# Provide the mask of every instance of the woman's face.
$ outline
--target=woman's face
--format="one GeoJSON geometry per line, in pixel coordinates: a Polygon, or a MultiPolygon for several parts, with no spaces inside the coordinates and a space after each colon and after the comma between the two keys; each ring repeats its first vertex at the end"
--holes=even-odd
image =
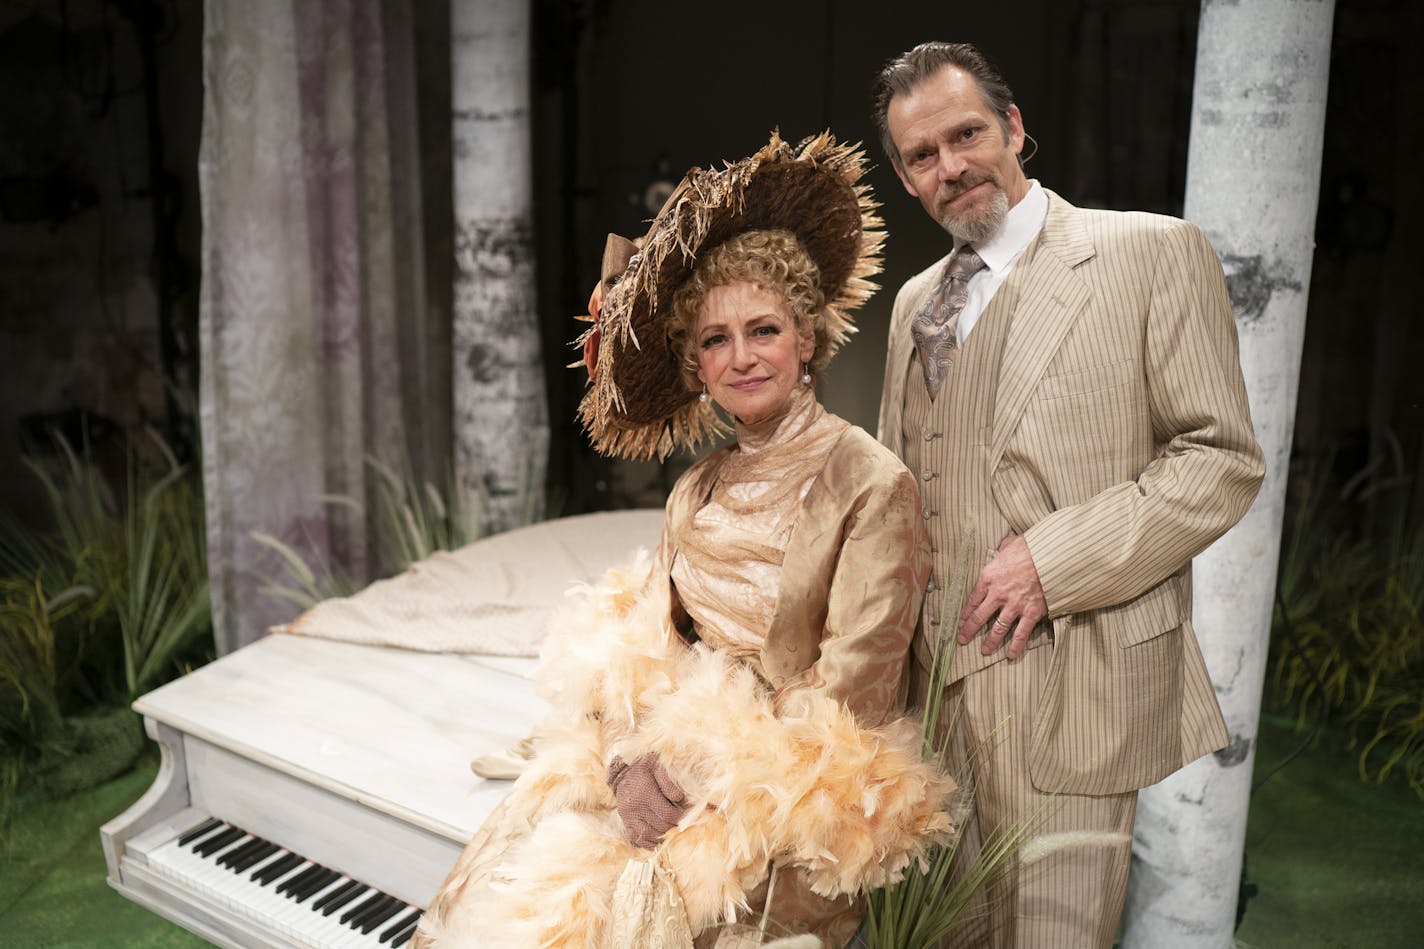
{"type": "Polygon", "coordinates": [[[697,352],[698,376],[714,400],[742,422],[757,422],[776,413],[784,406],[802,376],[802,363],[809,362],[814,352],[814,338],[798,334],[795,320],[781,296],[743,281],[712,288],[703,298],[692,340],[697,352]]]}

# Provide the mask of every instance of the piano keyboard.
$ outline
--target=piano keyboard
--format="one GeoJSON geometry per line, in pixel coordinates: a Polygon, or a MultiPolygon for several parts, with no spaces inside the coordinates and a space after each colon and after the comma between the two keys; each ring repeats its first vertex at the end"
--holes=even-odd
{"type": "Polygon", "coordinates": [[[218,818],[210,818],[147,853],[147,864],[155,872],[238,914],[279,932],[298,945],[330,949],[400,947],[412,937],[422,910],[335,870],[329,869],[273,842],[264,840],[218,818]]]}

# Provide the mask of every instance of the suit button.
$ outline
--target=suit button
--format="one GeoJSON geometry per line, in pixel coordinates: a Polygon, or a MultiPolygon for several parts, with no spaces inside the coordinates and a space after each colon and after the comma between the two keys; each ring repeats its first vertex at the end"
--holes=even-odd
{"type": "Polygon", "coordinates": [[[933,593],[937,588],[934,580],[932,578],[928,580],[926,587],[926,593],[933,593]]]}
{"type": "Polygon", "coordinates": [[[933,479],[935,476],[933,472],[927,469],[922,472],[922,479],[927,482],[933,479]]]}

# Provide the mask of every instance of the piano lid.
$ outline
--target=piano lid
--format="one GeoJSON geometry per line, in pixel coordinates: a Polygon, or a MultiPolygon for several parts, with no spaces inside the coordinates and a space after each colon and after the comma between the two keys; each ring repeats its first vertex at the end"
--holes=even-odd
{"type": "Polygon", "coordinates": [[[534,659],[423,653],[284,635],[270,635],[139,698],[133,706],[138,712],[242,756],[462,844],[510,788],[509,782],[480,780],[468,769],[471,758],[507,747],[527,734],[548,709],[527,677],[534,659]]]}

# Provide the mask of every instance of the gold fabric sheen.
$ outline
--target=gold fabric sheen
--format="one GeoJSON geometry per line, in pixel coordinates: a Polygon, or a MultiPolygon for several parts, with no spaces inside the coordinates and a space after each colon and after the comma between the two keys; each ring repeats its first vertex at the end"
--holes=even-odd
{"type": "MultiPolygon", "coordinates": [[[[852,709],[863,724],[878,725],[903,707],[902,681],[905,645],[914,628],[929,568],[923,521],[919,513],[919,490],[901,461],[877,444],[865,431],[837,420],[844,427],[829,449],[825,463],[804,496],[783,557],[778,591],[764,643],[748,661],[776,691],[802,687],[822,688],[852,709]]],[[[667,578],[687,533],[684,528],[712,495],[722,470],[735,452],[724,447],[697,462],[679,479],[668,499],[665,530],[653,570],[653,583],[660,578],[671,599],[678,597],[667,578]]]]}
{"type": "Polygon", "coordinates": [[[658,864],[656,858],[628,862],[615,888],[611,917],[602,949],[693,949],[693,940],[683,903],[673,880],[658,864]]]}
{"type": "Polygon", "coordinates": [[[737,422],[737,446],[723,462],[706,503],[678,530],[678,551],[671,568],[672,581],[701,641],[744,658],[755,657],[764,642],[778,597],[785,549],[808,491],[827,461],[831,447],[849,424],[823,410],[808,385],[797,388],[781,413],[752,425],[737,422]]]}
{"type": "MultiPolygon", "coordinates": [[[[866,724],[880,724],[904,706],[905,644],[914,628],[930,564],[917,487],[902,463],[875,443],[866,432],[827,414],[840,427],[820,470],[805,492],[784,553],[777,592],[760,648],[740,653],[780,694],[796,688],[819,688],[843,702],[866,724]]],[[[813,932],[832,945],[843,945],[855,931],[863,911],[860,901],[828,901],[813,894],[800,872],[779,873],[770,914],[773,932],[813,932]]],[[[714,494],[728,464],[735,481],[746,481],[749,472],[735,461],[736,451],[724,448],[702,459],[684,474],[668,499],[668,520],[653,576],[666,575],[682,556],[682,545],[691,535],[686,528],[714,494]]],[[[735,929],[699,934],[696,949],[725,948],[737,937],[735,929]]],[[[752,917],[763,911],[764,888],[749,894],[752,917]]],[[[681,599],[685,591],[669,584],[671,596],[681,599]]]]}
{"type": "MultiPolygon", "coordinates": [[[[663,537],[649,577],[649,592],[667,597],[667,610],[674,612],[673,564],[697,565],[704,556],[691,523],[715,496],[750,519],[748,508],[764,504],[790,520],[784,538],[759,548],[760,556],[781,545],[775,591],[762,601],[763,618],[744,624],[758,635],[759,645],[737,651],[780,697],[795,689],[819,688],[846,705],[864,725],[879,725],[903,709],[907,655],[930,567],[916,482],[900,461],[864,431],[822,410],[808,389],[767,432],[747,431],[749,452],[724,447],[699,460],[678,480],[669,497],[663,537]],[[752,495],[739,486],[774,481],[776,488],[752,495]],[[782,436],[795,443],[793,452],[780,452],[782,436]]],[[[799,871],[777,873],[768,932],[812,931],[832,945],[844,945],[855,931],[863,911],[859,901],[816,897],[799,871]]],[[[427,913],[437,919],[489,882],[509,847],[527,833],[500,805],[469,843],[427,913]]],[[[738,939],[736,926],[695,933],[698,949],[738,939]]],[[[750,911],[742,921],[759,920],[765,897],[765,886],[749,893],[750,911]]],[[[708,595],[688,573],[675,594],[689,592],[695,601],[708,595]]],[[[705,616],[697,622],[711,641],[723,635],[705,616]]]]}

